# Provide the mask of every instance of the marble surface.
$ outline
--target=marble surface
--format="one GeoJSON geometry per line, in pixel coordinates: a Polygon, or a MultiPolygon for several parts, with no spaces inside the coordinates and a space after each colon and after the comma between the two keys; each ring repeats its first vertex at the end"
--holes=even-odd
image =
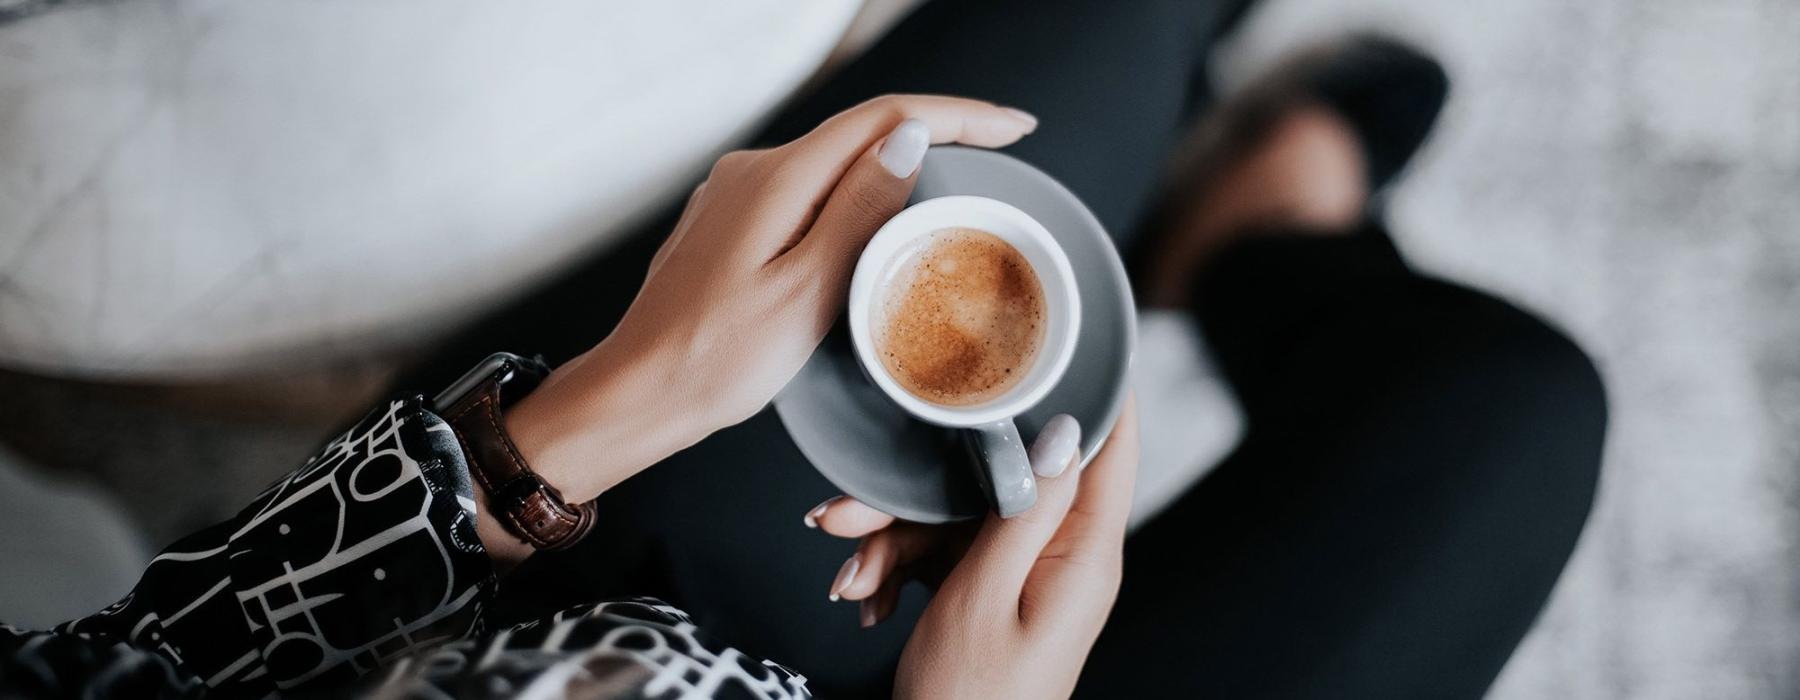
{"type": "Polygon", "coordinates": [[[853,0],[759,0],[608,3],[550,0],[522,5],[432,0],[332,0],[301,2],[147,1],[81,4],[0,26],[0,364],[56,373],[138,380],[222,376],[366,357],[425,340],[606,240],[694,176],[815,70],[861,4],[853,0]]]}

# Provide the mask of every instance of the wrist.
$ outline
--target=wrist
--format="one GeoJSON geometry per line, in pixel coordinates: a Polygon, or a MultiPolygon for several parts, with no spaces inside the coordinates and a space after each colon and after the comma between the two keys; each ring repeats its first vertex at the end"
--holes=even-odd
{"type": "Polygon", "coordinates": [[[706,434],[687,413],[673,409],[668,373],[653,356],[604,342],[553,372],[538,388],[507,410],[504,418],[509,435],[530,467],[572,503],[591,499],[674,452],[691,445],[706,434]]]}

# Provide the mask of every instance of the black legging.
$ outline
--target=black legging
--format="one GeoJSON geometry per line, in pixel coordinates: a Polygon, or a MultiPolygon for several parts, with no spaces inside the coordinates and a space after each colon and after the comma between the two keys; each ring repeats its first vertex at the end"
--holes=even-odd
{"type": "MultiPolygon", "coordinates": [[[[1358,697],[1475,697],[1488,686],[1538,613],[1576,541],[1592,500],[1606,415],[1600,382],[1582,351],[1541,321],[1491,297],[1409,271],[1376,226],[1341,238],[1262,236],[1228,251],[1196,289],[1194,309],[1248,414],[1244,442],[1207,478],[1129,538],[1119,602],[1082,675],[1083,696],[1358,697]]],[[[799,670],[827,697],[883,693],[925,596],[911,589],[893,618],[870,632],[858,629],[855,605],[827,603],[826,588],[853,545],[801,527],[800,515],[836,491],[800,456],[771,411],[724,430],[600,497],[597,534],[574,551],[537,556],[506,581],[496,621],[602,597],[654,595],[686,608],[710,634],[799,670]]],[[[784,142],[860,99],[888,92],[958,93],[1025,108],[1043,120],[1039,131],[1007,150],[1057,176],[1088,203],[1124,249],[1131,250],[1173,144],[1206,101],[1200,68],[1212,41],[1247,3],[1078,0],[966,0],[928,4],[818,91],[781,111],[757,143],[784,142]]],[[[604,337],[627,305],[670,221],[666,218],[526,302],[480,324],[406,384],[435,387],[495,348],[567,357],[604,337]]]]}

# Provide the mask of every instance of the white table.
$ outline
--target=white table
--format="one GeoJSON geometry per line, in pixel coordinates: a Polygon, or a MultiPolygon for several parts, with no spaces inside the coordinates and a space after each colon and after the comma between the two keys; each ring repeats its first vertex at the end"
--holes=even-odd
{"type": "Polygon", "coordinates": [[[599,245],[694,180],[711,160],[815,70],[857,12],[858,0],[764,0],[484,3],[437,0],[331,0],[291,3],[191,0],[177,3],[134,1],[79,6],[0,26],[0,365],[92,378],[174,380],[268,372],[416,346],[599,245]]]}

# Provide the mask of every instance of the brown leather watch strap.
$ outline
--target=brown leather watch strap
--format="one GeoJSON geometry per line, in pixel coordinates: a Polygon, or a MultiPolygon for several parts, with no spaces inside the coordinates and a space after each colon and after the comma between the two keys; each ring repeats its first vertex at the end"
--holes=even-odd
{"type": "Polygon", "coordinates": [[[471,474],[487,492],[489,503],[503,525],[526,542],[541,550],[565,549],[580,541],[593,527],[596,515],[592,501],[571,505],[566,503],[557,489],[539,478],[530,468],[505,431],[501,413],[503,402],[501,372],[496,372],[445,410],[443,417],[455,431],[469,460],[471,474]]]}

